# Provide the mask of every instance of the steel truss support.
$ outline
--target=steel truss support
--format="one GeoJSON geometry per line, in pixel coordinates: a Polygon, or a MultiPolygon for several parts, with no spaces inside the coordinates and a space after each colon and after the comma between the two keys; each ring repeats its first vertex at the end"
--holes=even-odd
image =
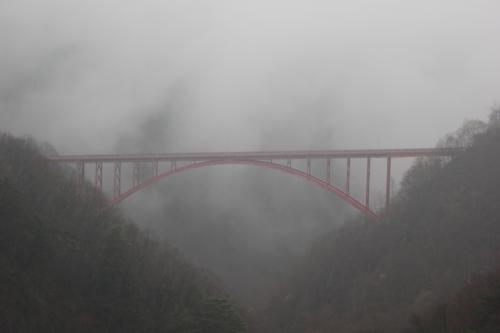
{"type": "Polygon", "coordinates": [[[99,162],[96,162],[95,176],[95,189],[97,193],[101,193],[102,191],[102,179],[103,171],[102,167],[103,165],[101,161],[97,161],[99,162]]]}
{"type": "Polygon", "coordinates": [[[82,196],[84,190],[85,174],[85,164],[83,161],[80,161],[76,162],[76,193],[78,199],[82,196]]]}
{"type": "Polygon", "coordinates": [[[389,207],[391,192],[390,194],[391,188],[391,156],[387,157],[387,165],[386,184],[386,195],[385,210],[387,211],[389,207]]]}
{"type": "Polygon", "coordinates": [[[327,159],[326,162],[326,182],[329,184],[331,184],[331,159],[327,159]]]}
{"type": "Polygon", "coordinates": [[[121,194],[121,162],[114,162],[114,168],[113,187],[113,198],[116,198],[120,196],[121,194]]]}
{"type": "Polygon", "coordinates": [[[158,175],[158,160],[153,160],[152,163],[152,176],[154,177],[158,175]]]}
{"type": "Polygon", "coordinates": [[[366,160],[366,180],[365,199],[365,206],[369,208],[370,200],[370,183],[371,163],[371,159],[368,157],[366,160]]]}
{"type": "Polygon", "coordinates": [[[76,162],[76,186],[79,191],[82,187],[85,180],[85,163],[81,161],[77,161],[79,162],[76,162]]]}
{"type": "Polygon", "coordinates": [[[347,158],[346,174],[346,178],[345,191],[348,195],[350,192],[350,176],[351,162],[351,158],[347,158]]]}
{"type": "Polygon", "coordinates": [[[140,167],[139,163],[134,163],[133,168],[133,182],[132,180],[133,186],[136,186],[140,184],[139,175],[139,171],[140,167]]]}

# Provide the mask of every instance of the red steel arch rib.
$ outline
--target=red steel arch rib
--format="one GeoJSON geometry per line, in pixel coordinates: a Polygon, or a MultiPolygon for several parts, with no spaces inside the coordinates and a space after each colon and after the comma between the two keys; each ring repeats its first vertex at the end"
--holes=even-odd
{"type": "Polygon", "coordinates": [[[287,166],[267,161],[246,159],[216,159],[199,162],[195,162],[191,164],[178,167],[174,169],[164,172],[145,180],[141,183],[137,184],[125,192],[114,198],[108,204],[107,208],[114,206],[133,194],[163,179],[178,173],[205,167],[221,165],[247,165],[261,167],[269,169],[281,171],[294,176],[302,178],[326,190],[335,194],[339,197],[371,219],[378,219],[378,216],[368,207],[339,188],[319,178],[297,169],[287,166]]]}

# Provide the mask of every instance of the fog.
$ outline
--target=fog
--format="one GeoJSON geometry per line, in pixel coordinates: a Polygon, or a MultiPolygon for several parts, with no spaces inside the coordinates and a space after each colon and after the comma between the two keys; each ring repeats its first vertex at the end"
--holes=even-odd
{"type": "MultiPolygon", "coordinates": [[[[439,139],[470,118],[484,119],[499,99],[500,78],[499,1],[412,1],[281,1],[277,0],[227,1],[56,1],[0,0],[0,130],[49,142],[61,153],[168,152],[421,147],[434,146],[439,139]]],[[[237,232],[228,232],[229,239],[236,241],[245,234],[252,240],[248,252],[254,256],[257,248],[268,254],[282,241],[287,251],[306,246],[307,241],[329,225],[327,217],[337,224],[353,214],[329,195],[282,176],[244,169],[221,168],[180,176],[166,185],[131,198],[124,210],[147,227],[164,231],[168,238],[196,260],[207,263],[223,274],[230,269],[200,254],[207,249],[194,239],[189,221],[200,236],[202,223],[215,227],[216,223],[240,226],[237,232]],[[314,204],[315,209],[300,206],[304,202],[314,204]]]]}
{"type": "Polygon", "coordinates": [[[45,1],[43,5],[34,1],[3,0],[0,5],[1,128],[17,134],[29,134],[52,143],[62,152],[108,152],[114,150],[118,138],[136,133],[141,122],[160,113],[170,113],[168,128],[174,138],[166,148],[176,151],[318,148],[384,146],[432,146],[440,136],[455,128],[466,118],[484,118],[498,98],[500,49],[497,40],[500,24],[497,19],[500,6],[497,1],[432,1],[406,2],[383,0],[375,4],[371,1],[140,1],[45,1]]]}

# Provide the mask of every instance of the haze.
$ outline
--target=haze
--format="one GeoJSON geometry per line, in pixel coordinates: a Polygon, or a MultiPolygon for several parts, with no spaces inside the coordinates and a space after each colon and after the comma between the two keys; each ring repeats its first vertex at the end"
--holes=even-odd
{"type": "MultiPolygon", "coordinates": [[[[141,1],[0,0],[0,131],[19,136],[30,136],[54,146],[59,154],[138,153],[269,150],[396,148],[432,147],[446,134],[455,131],[468,119],[486,120],[500,99],[500,1],[443,0],[439,1],[369,0],[337,1],[304,0],[204,1],[199,0],[141,1]]],[[[246,168],[226,166],[179,175],[128,198],[118,209],[142,228],[178,247],[191,263],[212,270],[237,303],[247,308],[267,309],[272,293],[278,293],[313,242],[334,230],[358,213],[330,194],[286,175],[246,168]]],[[[373,161],[372,207],[375,211],[384,205],[384,161],[373,161]]],[[[353,162],[352,194],[360,196],[364,188],[364,161],[353,162]]],[[[399,180],[412,161],[398,162],[393,165],[394,193],[399,189],[399,180]]],[[[113,182],[110,168],[103,181],[113,182]]],[[[88,164],[87,176],[91,178],[93,165],[88,164]]],[[[324,170],[315,164],[313,170],[324,170]]]]}
{"type": "Polygon", "coordinates": [[[495,1],[276,1],[43,1],[2,0],[0,4],[0,130],[22,135],[28,134],[51,143],[62,153],[129,151],[181,151],[377,147],[432,146],[442,135],[456,128],[467,118],[484,119],[497,100],[500,84],[499,3],[495,1]],[[144,135],[141,129],[152,118],[158,128],[156,142],[144,147],[122,145],[123,138],[137,138],[144,135]]]}

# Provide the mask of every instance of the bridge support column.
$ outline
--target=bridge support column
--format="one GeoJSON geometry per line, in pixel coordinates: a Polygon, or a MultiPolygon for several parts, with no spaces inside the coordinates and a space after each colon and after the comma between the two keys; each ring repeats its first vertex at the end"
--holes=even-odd
{"type": "Polygon", "coordinates": [[[120,196],[121,192],[121,162],[115,162],[114,165],[114,169],[113,188],[114,188],[113,193],[113,198],[116,198],[120,196]]]}
{"type": "Polygon", "coordinates": [[[78,200],[80,199],[83,193],[85,178],[85,165],[83,161],[79,161],[77,162],[76,163],[76,195],[78,200]]]}
{"type": "Polygon", "coordinates": [[[347,158],[346,176],[346,181],[345,190],[348,195],[350,191],[350,173],[351,159],[349,158],[347,158]]]}
{"type": "Polygon", "coordinates": [[[370,196],[370,183],[371,163],[371,159],[368,157],[366,161],[366,180],[365,199],[365,205],[369,210],[370,196]]]}
{"type": "Polygon", "coordinates": [[[331,159],[327,159],[326,168],[326,180],[328,184],[331,184],[331,159]]]}
{"type": "Polygon", "coordinates": [[[307,159],[307,175],[310,176],[311,174],[311,160],[309,159],[307,159]]]}
{"type": "Polygon", "coordinates": [[[152,163],[152,177],[154,177],[158,176],[158,160],[153,160],[152,163]]]}
{"type": "Polygon", "coordinates": [[[391,156],[387,157],[387,165],[386,184],[386,195],[385,210],[387,211],[389,207],[390,201],[391,192],[390,194],[391,186],[391,156]]]}
{"type": "Polygon", "coordinates": [[[96,161],[95,180],[95,189],[97,193],[101,193],[102,191],[102,176],[103,172],[102,167],[102,162],[98,161],[97,163],[96,161]]]}
{"type": "Polygon", "coordinates": [[[135,163],[133,167],[133,185],[134,187],[138,185],[139,185],[140,181],[139,180],[139,163],[135,163]]]}

